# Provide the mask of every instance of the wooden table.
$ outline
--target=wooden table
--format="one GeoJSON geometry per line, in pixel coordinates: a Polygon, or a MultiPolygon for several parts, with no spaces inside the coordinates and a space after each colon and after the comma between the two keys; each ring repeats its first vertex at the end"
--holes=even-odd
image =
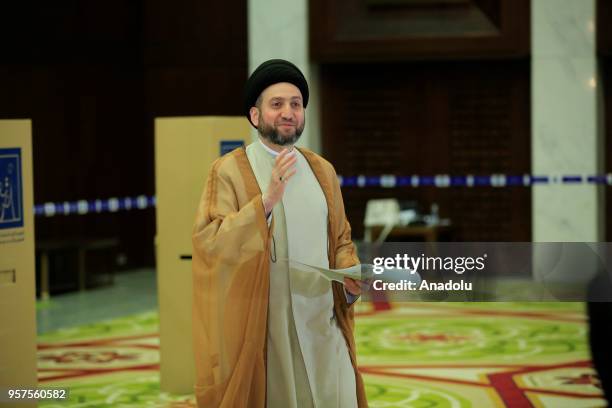
{"type": "Polygon", "coordinates": [[[36,243],[36,252],[40,254],[41,300],[47,300],[50,296],[49,271],[49,255],[54,252],[69,250],[76,250],[78,262],[78,287],[81,292],[86,289],[87,276],[86,263],[86,259],[87,253],[91,251],[112,249],[117,247],[119,243],[118,238],[103,238],[99,239],[93,239],[77,240],[79,239],[64,240],[40,241],[36,243]]]}
{"type": "MultiPolygon", "coordinates": [[[[452,229],[452,225],[409,225],[407,226],[396,226],[392,229],[387,237],[386,241],[393,241],[393,238],[410,239],[420,238],[425,242],[438,242],[441,236],[448,236],[452,229]]],[[[373,226],[371,229],[371,233],[372,241],[376,241],[385,226],[373,226]]]]}

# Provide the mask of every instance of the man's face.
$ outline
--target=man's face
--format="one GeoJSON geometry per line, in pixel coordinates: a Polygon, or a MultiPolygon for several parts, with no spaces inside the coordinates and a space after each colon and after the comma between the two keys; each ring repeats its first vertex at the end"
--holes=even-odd
{"type": "Polygon", "coordinates": [[[259,107],[253,107],[250,112],[251,120],[258,130],[258,133],[265,139],[274,144],[282,146],[295,144],[304,130],[305,122],[305,116],[301,92],[295,85],[285,82],[281,82],[270,86],[263,91],[260,97],[261,102],[259,107]]]}

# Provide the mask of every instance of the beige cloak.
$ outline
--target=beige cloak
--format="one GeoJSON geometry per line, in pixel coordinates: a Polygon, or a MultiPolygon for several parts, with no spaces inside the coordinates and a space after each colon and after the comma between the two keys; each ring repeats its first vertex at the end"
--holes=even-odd
{"type": "MultiPolygon", "coordinates": [[[[200,407],[264,407],[266,400],[266,350],[271,232],[265,217],[260,190],[246,155],[242,147],[213,162],[199,206],[193,233],[193,335],[196,364],[196,398],[200,407]]],[[[328,208],[328,249],[329,267],[336,269],[356,265],[358,261],[350,235],[350,227],[346,219],[338,180],[332,164],[307,149],[299,149],[310,165],[324,193],[328,208]]],[[[355,374],[358,407],[367,407],[362,378],[357,370],[353,332],[353,308],[347,304],[343,286],[335,281],[333,285],[334,309],[338,324],[346,341],[355,374]]]]}

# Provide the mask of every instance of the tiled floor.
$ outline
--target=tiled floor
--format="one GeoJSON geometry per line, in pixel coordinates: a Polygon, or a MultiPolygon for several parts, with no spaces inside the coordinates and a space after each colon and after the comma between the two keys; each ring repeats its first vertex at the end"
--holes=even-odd
{"type": "Polygon", "coordinates": [[[140,269],[116,274],[113,285],[96,289],[53,296],[50,300],[37,303],[37,329],[38,335],[62,328],[77,326],[100,321],[157,309],[157,290],[155,269],[150,269],[140,269]]]}

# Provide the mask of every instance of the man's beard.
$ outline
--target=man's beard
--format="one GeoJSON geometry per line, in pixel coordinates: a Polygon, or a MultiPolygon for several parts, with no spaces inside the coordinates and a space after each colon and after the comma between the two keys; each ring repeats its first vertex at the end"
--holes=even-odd
{"type": "Polygon", "coordinates": [[[257,129],[260,136],[273,144],[281,146],[294,145],[299,139],[304,129],[305,123],[304,121],[301,126],[296,126],[295,131],[292,135],[288,136],[283,136],[278,133],[277,129],[273,126],[271,126],[262,121],[257,129]]]}

